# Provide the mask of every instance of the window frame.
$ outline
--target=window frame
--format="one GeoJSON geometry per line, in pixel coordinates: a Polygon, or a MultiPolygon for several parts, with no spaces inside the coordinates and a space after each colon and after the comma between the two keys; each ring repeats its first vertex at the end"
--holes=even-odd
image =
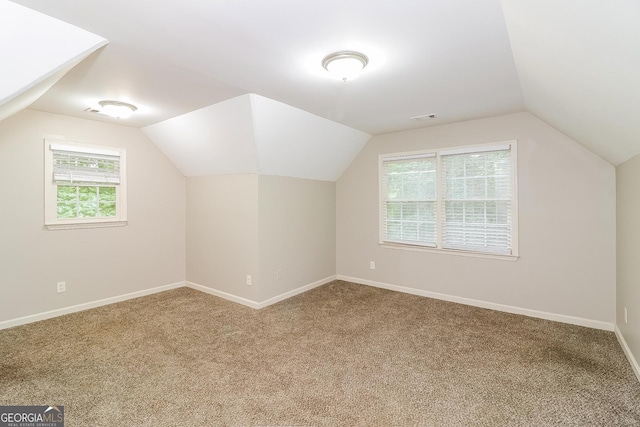
{"type": "Polygon", "coordinates": [[[113,147],[75,142],[64,140],[44,139],[44,225],[47,230],[57,230],[91,228],[116,227],[127,225],[127,195],[126,162],[126,149],[118,147],[113,147]],[[58,185],[53,180],[53,153],[52,146],[60,146],[80,149],[89,153],[102,154],[106,152],[113,153],[118,152],[120,167],[120,183],[115,185],[116,193],[116,217],[76,218],[59,219],[57,211],[57,191],[58,185]]]}
{"type": "Polygon", "coordinates": [[[434,149],[378,154],[378,177],[379,245],[384,248],[453,255],[515,261],[519,258],[518,223],[518,196],[517,163],[517,140],[504,141],[461,146],[446,147],[434,149]],[[442,169],[441,156],[445,155],[492,151],[491,148],[509,145],[512,176],[511,241],[511,254],[501,254],[461,249],[450,249],[442,247],[442,231],[443,226],[442,209],[444,201],[444,183],[441,177],[442,169]],[[436,156],[436,247],[422,245],[418,243],[403,243],[386,240],[384,207],[386,199],[385,190],[384,162],[394,158],[419,157],[436,156]]]}

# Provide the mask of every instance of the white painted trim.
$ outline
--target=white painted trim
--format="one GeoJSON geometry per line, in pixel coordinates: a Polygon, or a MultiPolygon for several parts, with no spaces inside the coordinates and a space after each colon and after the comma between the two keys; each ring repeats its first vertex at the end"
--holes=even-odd
{"type": "Polygon", "coordinates": [[[335,280],[337,276],[333,275],[303,286],[268,299],[260,303],[258,308],[263,308],[276,303],[292,297],[328,283],[335,280]]]}
{"type": "Polygon", "coordinates": [[[292,297],[328,283],[336,279],[336,276],[332,275],[325,278],[273,297],[261,302],[258,302],[241,297],[222,291],[188,281],[186,282],[186,286],[199,291],[225,299],[254,309],[261,309],[268,306],[292,297]]]}
{"type": "Polygon", "coordinates": [[[256,309],[260,309],[307,291],[335,280],[337,276],[330,276],[320,280],[284,293],[261,302],[257,302],[204,286],[190,282],[179,282],[117,296],[71,306],[0,322],[0,330],[35,322],[94,308],[145,296],[178,288],[185,286],[206,293],[244,305],[256,309]]]}
{"type": "Polygon", "coordinates": [[[341,275],[336,275],[337,279],[354,283],[421,296],[452,302],[521,315],[564,323],[582,326],[609,331],[614,331],[614,324],[612,323],[559,314],[546,312],[513,306],[455,296],[385,283],[341,275]]]}
{"type": "Polygon", "coordinates": [[[101,220],[97,221],[85,221],[75,222],[67,224],[62,223],[56,224],[45,224],[45,228],[52,231],[59,230],[83,229],[94,228],[102,228],[117,227],[126,226],[128,223],[128,221],[106,221],[101,220]]]}
{"type": "Polygon", "coordinates": [[[195,290],[205,293],[240,304],[255,309],[259,309],[258,303],[254,301],[225,292],[211,288],[206,286],[191,282],[187,281],[186,286],[195,290]]]}
{"type": "MultiPolygon", "coordinates": [[[[383,242],[378,245],[383,248],[398,250],[433,253],[458,256],[480,258],[508,261],[517,261],[520,257],[515,255],[503,255],[486,253],[463,250],[447,249],[436,247],[432,247],[389,242],[383,242]]],[[[441,229],[441,224],[437,226],[441,229]]],[[[437,240],[441,240],[439,236],[437,240]]]]}
{"type": "Polygon", "coordinates": [[[517,139],[492,143],[486,143],[449,148],[433,149],[395,153],[383,153],[378,155],[378,242],[381,248],[385,248],[472,257],[512,261],[517,261],[519,257],[518,191],[517,150],[517,139]],[[448,249],[442,247],[443,225],[443,219],[441,215],[443,207],[444,181],[441,177],[442,171],[442,156],[454,154],[475,153],[499,151],[509,149],[510,160],[512,169],[512,203],[511,226],[511,254],[487,253],[464,249],[448,249]],[[436,164],[436,211],[435,215],[436,235],[435,247],[406,242],[386,240],[384,221],[385,217],[384,202],[387,196],[387,187],[384,170],[384,161],[416,158],[430,158],[435,156],[436,164]]]}
{"type": "Polygon", "coordinates": [[[0,322],[0,330],[48,319],[94,308],[145,296],[185,286],[184,281],[171,284],[134,292],[90,302],[62,308],[36,314],[8,320],[0,322]]]}
{"type": "Polygon", "coordinates": [[[46,230],[63,230],[97,228],[127,226],[127,218],[127,157],[125,148],[101,146],[64,140],[56,140],[44,138],[44,145],[44,224],[46,230]],[[119,185],[114,185],[116,189],[116,217],[110,217],[57,219],[57,185],[52,181],[53,167],[53,155],[54,147],[64,147],[88,153],[105,154],[118,154],[120,166],[120,180],[119,185]]]}
{"type": "Polygon", "coordinates": [[[615,326],[615,333],[618,340],[622,348],[624,353],[628,360],[639,382],[640,380],[640,366],[627,344],[622,333],[616,324],[615,326]]]}

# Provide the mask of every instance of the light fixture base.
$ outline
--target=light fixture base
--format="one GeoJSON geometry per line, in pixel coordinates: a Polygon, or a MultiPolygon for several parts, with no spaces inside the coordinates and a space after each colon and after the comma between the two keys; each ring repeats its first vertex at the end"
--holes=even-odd
{"type": "Polygon", "coordinates": [[[339,51],[326,56],[322,61],[322,66],[330,73],[341,79],[345,82],[349,79],[353,78],[368,65],[369,60],[367,56],[359,52],[353,51],[339,51]]]}
{"type": "Polygon", "coordinates": [[[129,103],[118,101],[108,100],[98,101],[98,105],[94,108],[90,108],[84,111],[93,112],[104,115],[120,119],[121,118],[125,119],[131,116],[137,109],[137,107],[129,103]]]}

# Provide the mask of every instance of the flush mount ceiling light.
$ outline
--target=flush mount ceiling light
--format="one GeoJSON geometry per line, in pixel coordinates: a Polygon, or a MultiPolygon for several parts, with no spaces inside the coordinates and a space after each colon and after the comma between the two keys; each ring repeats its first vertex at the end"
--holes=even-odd
{"type": "Polygon", "coordinates": [[[137,107],[131,104],[119,101],[110,101],[106,100],[98,103],[100,106],[94,109],[89,109],[86,111],[94,112],[116,118],[121,118],[125,119],[130,117],[137,109],[137,107]]]}
{"type": "Polygon", "coordinates": [[[367,56],[361,53],[353,51],[340,51],[326,56],[322,61],[322,66],[332,75],[346,82],[346,81],[355,77],[363,70],[368,63],[368,59],[367,56]]]}

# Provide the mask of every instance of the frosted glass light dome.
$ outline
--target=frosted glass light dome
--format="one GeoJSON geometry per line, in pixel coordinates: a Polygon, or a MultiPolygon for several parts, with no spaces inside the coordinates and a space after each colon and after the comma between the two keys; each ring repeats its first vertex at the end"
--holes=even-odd
{"type": "Polygon", "coordinates": [[[99,101],[100,108],[98,112],[101,114],[107,115],[111,117],[125,119],[130,117],[138,108],[133,105],[128,103],[117,101],[99,101]]]}
{"type": "Polygon", "coordinates": [[[368,59],[367,56],[361,53],[353,51],[341,51],[329,55],[323,59],[322,64],[325,69],[333,76],[346,82],[348,80],[355,78],[365,67],[368,63],[368,59]]]}

